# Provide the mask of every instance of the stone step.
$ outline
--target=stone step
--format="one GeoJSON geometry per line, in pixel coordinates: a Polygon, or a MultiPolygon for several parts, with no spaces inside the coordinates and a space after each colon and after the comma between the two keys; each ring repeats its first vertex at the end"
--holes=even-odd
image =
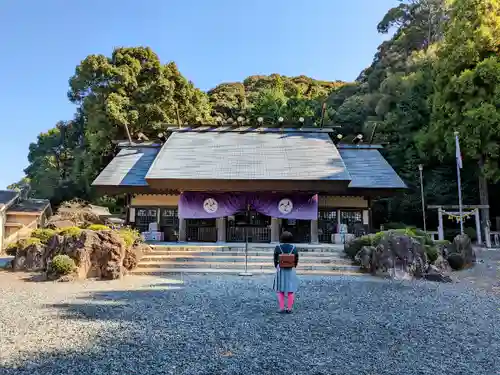
{"type": "MultiPolygon", "coordinates": [[[[150,251],[143,256],[148,257],[195,257],[245,257],[245,251],[231,252],[223,252],[218,251],[212,252],[205,252],[183,251],[150,251]]],[[[335,253],[300,253],[300,258],[333,258],[342,259],[346,257],[344,253],[335,253]]],[[[260,256],[270,258],[272,259],[274,252],[270,251],[249,251],[248,254],[249,257],[253,257],[260,256]]]]}
{"type": "MultiPolygon", "coordinates": [[[[132,274],[139,275],[166,275],[183,273],[196,274],[230,274],[237,275],[241,273],[244,269],[233,269],[227,268],[223,269],[211,268],[166,268],[153,268],[149,269],[145,268],[138,268],[131,271],[132,274]]],[[[358,270],[353,271],[343,270],[309,270],[297,269],[297,275],[333,276],[348,277],[350,276],[367,277],[365,274],[358,270]]],[[[274,269],[248,269],[248,271],[255,275],[272,274],[276,272],[274,269]]]]}
{"type": "MultiPolygon", "coordinates": [[[[245,248],[217,249],[202,249],[198,248],[188,249],[169,249],[163,248],[153,247],[152,251],[149,252],[149,254],[189,254],[193,253],[204,254],[208,255],[211,254],[230,254],[237,255],[245,253],[245,248]]],[[[333,249],[329,251],[325,251],[323,248],[321,251],[312,251],[315,249],[306,249],[309,251],[304,251],[299,248],[299,254],[315,255],[322,256],[320,255],[328,256],[332,254],[338,254],[342,255],[345,254],[343,249],[333,249]]],[[[258,254],[265,255],[274,253],[274,249],[267,249],[263,248],[257,249],[253,248],[249,248],[248,251],[249,254],[258,254]]]]}
{"type": "MultiPolygon", "coordinates": [[[[141,262],[181,261],[186,262],[188,261],[201,262],[233,262],[231,263],[245,262],[245,255],[240,254],[238,255],[221,255],[220,253],[217,255],[200,255],[196,253],[192,255],[188,254],[180,255],[175,255],[169,254],[165,255],[161,254],[146,254],[141,260],[141,262]]],[[[333,256],[308,256],[302,255],[299,259],[300,263],[328,263],[351,264],[350,260],[335,255],[333,256]]],[[[248,262],[272,262],[272,254],[267,255],[248,255],[248,262]]]]}
{"type": "MultiPolygon", "coordinates": [[[[193,246],[165,245],[157,244],[151,244],[152,248],[156,251],[190,251],[213,252],[219,251],[230,252],[236,252],[245,251],[245,245],[230,245],[232,246],[224,245],[213,245],[201,246],[199,245],[193,246]]],[[[336,245],[332,244],[330,245],[316,246],[312,245],[296,246],[300,252],[312,252],[316,253],[329,252],[343,252],[343,245],[336,245]]],[[[248,251],[270,251],[270,252],[274,251],[275,246],[267,244],[248,244],[248,251]]]]}
{"type": "MultiPolygon", "coordinates": [[[[174,269],[181,268],[193,268],[191,269],[200,268],[221,269],[225,268],[234,269],[245,269],[245,262],[206,262],[184,261],[186,262],[172,260],[174,261],[142,261],[138,264],[138,268],[144,269],[147,268],[170,268],[174,269]]],[[[303,263],[298,265],[297,270],[350,270],[348,271],[360,269],[357,266],[348,264],[330,263],[303,263]]],[[[276,270],[272,262],[248,262],[248,269],[265,269],[276,270]]]]}

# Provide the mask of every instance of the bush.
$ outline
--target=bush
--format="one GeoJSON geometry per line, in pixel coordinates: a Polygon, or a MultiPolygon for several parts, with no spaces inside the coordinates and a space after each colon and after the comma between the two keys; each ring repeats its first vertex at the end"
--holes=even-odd
{"type": "Polygon", "coordinates": [[[383,224],[385,230],[398,229],[405,229],[409,226],[403,223],[395,222],[391,222],[389,223],[383,224]]]}
{"type": "Polygon", "coordinates": [[[87,229],[94,231],[100,231],[107,230],[111,230],[111,228],[105,225],[99,224],[92,224],[88,226],[87,229]]]}
{"type": "Polygon", "coordinates": [[[17,252],[18,246],[18,242],[13,242],[15,243],[10,243],[5,249],[6,254],[10,256],[15,256],[17,252]]]}
{"type": "Polygon", "coordinates": [[[447,260],[450,266],[453,270],[460,270],[464,268],[465,262],[464,258],[461,254],[457,253],[453,253],[448,256],[447,260]]]}
{"type": "Polygon", "coordinates": [[[476,229],[471,227],[468,227],[464,228],[464,234],[468,235],[472,242],[478,241],[477,240],[477,236],[476,229]]]}
{"type": "Polygon", "coordinates": [[[41,239],[31,237],[26,239],[22,239],[14,243],[9,244],[6,249],[6,254],[8,255],[15,256],[17,252],[17,251],[21,251],[25,249],[27,247],[34,244],[38,244],[36,245],[42,244],[41,239]]]}
{"type": "Polygon", "coordinates": [[[78,227],[67,227],[59,230],[58,232],[60,235],[67,236],[76,237],[80,235],[82,231],[82,229],[78,227]]]}
{"type": "Polygon", "coordinates": [[[136,230],[131,228],[123,228],[118,231],[118,233],[120,236],[124,241],[127,247],[129,247],[133,246],[135,242],[140,241],[141,239],[140,233],[136,230]]]}
{"type": "Polygon", "coordinates": [[[40,228],[32,231],[31,236],[33,238],[38,238],[43,244],[47,244],[50,239],[51,238],[57,233],[55,230],[47,228],[40,228]]]}
{"type": "Polygon", "coordinates": [[[51,267],[51,271],[59,275],[66,275],[70,274],[76,269],[76,265],[74,260],[67,255],[56,255],[52,260],[50,267],[51,267]]]}
{"type": "Polygon", "coordinates": [[[376,245],[380,239],[379,233],[384,233],[380,232],[374,235],[367,235],[356,238],[346,243],[344,247],[344,251],[350,258],[354,259],[357,253],[365,246],[376,246],[376,245]]]}
{"type": "Polygon", "coordinates": [[[429,262],[432,263],[436,261],[439,255],[439,252],[437,246],[425,245],[425,251],[429,262]]]}

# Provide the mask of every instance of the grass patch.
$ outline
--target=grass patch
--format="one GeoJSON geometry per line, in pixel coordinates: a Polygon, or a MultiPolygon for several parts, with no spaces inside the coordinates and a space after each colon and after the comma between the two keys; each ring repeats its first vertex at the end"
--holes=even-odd
{"type": "Polygon", "coordinates": [[[100,231],[111,230],[111,228],[105,225],[101,224],[92,224],[87,227],[88,230],[96,231],[100,231]]]}
{"type": "Polygon", "coordinates": [[[50,239],[57,233],[55,230],[47,228],[40,228],[32,231],[31,236],[32,238],[36,238],[40,240],[43,244],[47,244],[50,239]]]}

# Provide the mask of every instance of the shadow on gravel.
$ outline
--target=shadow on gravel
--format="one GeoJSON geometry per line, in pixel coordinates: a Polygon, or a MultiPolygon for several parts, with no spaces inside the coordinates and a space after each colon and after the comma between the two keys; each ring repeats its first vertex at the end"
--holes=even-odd
{"type": "Polygon", "coordinates": [[[84,325],[97,321],[108,323],[86,352],[61,352],[42,354],[18,369],[3,369],[1,374],[211,374],[297,374],[320,375],[341,374],[345,375],[376,374],[441,374],[493,375],[498,370],[500,343],[499,316],[500,300],[449,284],[376,282],[303,277],[295,311],[292,315],[276,315],[276,305],[268,277],[245,279],[230,277],[191,277],[184,285],[166,283],[160,288],[157,284],[149,290],[113,291],[90,293],[74,303],[56,305],[65,320],[84,325]]]}

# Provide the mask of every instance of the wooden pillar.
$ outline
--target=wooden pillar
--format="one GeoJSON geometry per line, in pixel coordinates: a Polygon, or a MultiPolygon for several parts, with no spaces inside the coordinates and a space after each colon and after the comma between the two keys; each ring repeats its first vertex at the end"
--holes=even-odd
{"type": "Polygon", "coordinates": [[[475,220],[476,228],[477,242],[479,246],[482,246],[482,233],[480,224],[480,220],[479,209],[476,208],[475,211],[475,220]]]}
{"type": "Polygon", "coordinates": [[[272,217],[271,220],[271,243],[277,243],[279,242],[280,230],[279,219],[277,218],[272,217]]]}
{"type": "Polygon", "coordinates": [[[485,209],[483,211],[483,216],[486,216],[486,217],[483,217],[483,221],[485,224],[484,230],[485,234],[485,239],[487,249],[492,247],[491,241],[490,226],[490,221],[488,216],[485,215],[487,214],[485,213],[489,213],[489,210],[485,209]]]}
{"type": "Polygon", "coordinates": [[[186,219],[180,218],[179,219],[179,242],[186,242],[187,237],[186,232],[186,219]]]}
{"type": "Polygon", "coordinates": [[[217,241],[220,242],[226,242],[226,222],[225,217],[221,217],[216,219],[217,237],[217,241]]]}
{"type": "Polygon", "coordinates": [[[440,206],[438,209],[438,239],[440,240],[444,240],[444,231],[442,213],[442,209],[440,206]]]}
{"type": "Polygon", "coordinates": [[[317,244],[319,243],[318,226],[318,220],[311,220],[310,228],[311,232],[311,236],[310,234],[311,240],[311,244],[317,244]]]}

